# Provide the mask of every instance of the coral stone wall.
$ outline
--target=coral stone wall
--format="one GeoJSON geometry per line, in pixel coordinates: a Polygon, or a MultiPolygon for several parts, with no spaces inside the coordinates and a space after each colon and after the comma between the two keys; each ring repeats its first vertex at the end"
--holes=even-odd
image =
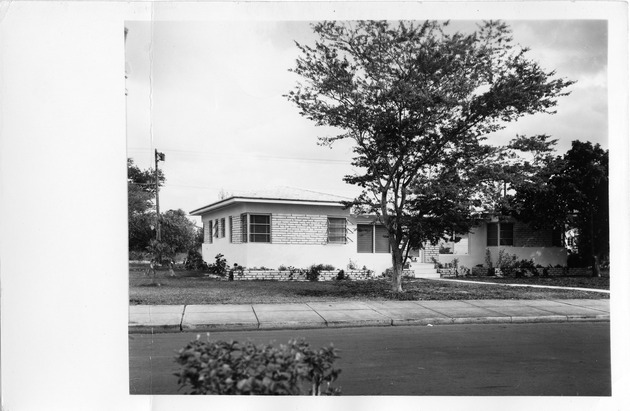
{"type": "MultiPolygon", "coordinates": [[[[265,280],[288,281],[307,281],[306,273],[302,272],[281,271],[273,270],[244,270],[241,272],[234,272],[234,280],[265,280]]],[[[345,276],[351,280],[367,280],[376,278],[375,277],[372,271],[366,270],[344,270],[345,276]]],[[[319,277],[319,281],[330,281],[336,279],[339,271],[335,270],[336,271],[321,271],[319,277]]]]}
{"type": "Polygon", "coordinates": [[[439,245],[434,246],[429,243],[428,243],[424,245],[424,263],[431,263],[433,258],[437,260],[439,259],[439,245]]]}
{"type": "Polygon", "coordinates": [[[277,244],[301,244],[322,245],[327,243],[327,216],[323,215],[289,214],[274,214],[271,221],[272,227],[272,243],[277,244]]]}
{"type": "Polygon", "coordinates": [[[233,215],[231,216],[232,220],[232,233],[231,231],[232,238],[231,236],[233,244],[238,244],[242,243],[242,227],[241,216],[239,215],[233,215]]]}
{"type": "Polygon", "coordinates": [[[514,247],[552,247],[552,230],[538,229],[539,230],[534,229],[528,224],[520,222],[514,222],[514,247]]]}

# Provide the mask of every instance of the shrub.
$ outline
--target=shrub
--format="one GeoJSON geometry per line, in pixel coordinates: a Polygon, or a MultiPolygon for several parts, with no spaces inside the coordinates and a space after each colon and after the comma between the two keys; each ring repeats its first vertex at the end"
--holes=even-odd
{"type": "Polygon", "coordinates": [[[170,264],[172,261],[175,254],[174,248],[168,244],[164,242],[160,242],[156,240],[151,240],[149,246],[147,246],[147,250],[151,257],[151,262],[157,265],[170,264]]]}
{"type": "Polygon", "coordinates": [[[521,276],[525,275],[529,273],[533,276],[538,276],[537,266],[532,259],[522,259],[518,261],[515,269],[516,276],[521,276]]]}
{"type": "Polygon", "coordinates": [[[439,269],[444,268],[444,266],[443,264],[439,262],[439,260],[434,257],[431,257],[431,261],[433,262],[434,266],[434,268],[439,269]]]}
{"type": "Polygon", "coordinates": [[[503,249],[500,249],[496,266],[498,268],[503,272],[508,273],[512,272],[518,265],[518,257],[507,252],[503,249]]]}
{"type": "Polygon", "coordinates": [[[356,270],[357,268],[357,264],[353,260],[349,259],[349,264],[348,262],[347,269],[350,270],[356,270]]]}
{"type": "Polygon", "coordinates": [[[215,257],[215,263],[208,265],[208,271],[213,274],[221,276],[225,276],[228,272],[228,266],[227,261],[222,254],[217,254],[215,257]]]}
{"type": "Polygon", "coordinates": [[[235,272],[236,272],[240,275],[244,274],[243,273],[244,268],[236,263],[234,263],[233,268],[229,270],[228,277],[228,281],[233,281],[235,272]]]}
{"type": "Polygon", "coordinates": [[[288,344],[275,348],[270,345],[256,345],[249,341],[245,343],[217,341],[202,341],[198,338],[181,349],[175,361],[182,367],[176,374],[180,388],[188,388],[192,394],[298,395],[302,394],[323,395],[339,394],[339,389],[332,389],[330,384],[336,380],[341,371],[333,366],[334,360],[338,357],[333,346],[312,350],[304,340],[290,340],[288,344]]]}
{"type": "Polygon", "coordinates": [[[316,265],[312,265],[308,270],[306,274],[306,277],[308,281],[310,281],[315,282],[319,280],[319,277],[321,269],[316,265]]]}
{"type": "Polygon", "coordinates": [[[149,261],[151,260],[151,256],[149,253],[140,251],[129,251],[129,261],[149,261]]]}
{"type": "Polygon", "coordinates": [[[586,261],[582,255],[574,253],[570,253],[567,257],[567,267],[572,268],[581,268],[588,267],[589,263],[586,261]]]}
{"type": "Polygon", "coordinates": [[[467,276],[471,275],[471,269],[468,268],[464,266],[459,266],[456,271],[456,276],[467,276]]]}
{"type": "Polygon", "coordinates": [[[278,271],[288,271],[288,269],[285,265],[281,265],[278,267],[278,271]]]}
{"type": "Polygon", "coordinates": [[[341,281],[348,279],[348,278],[345,274],[344,270],[340,270],[337,275],[336,280],[341,281]]]}
{"type": "Polygon", "coordinates": [[[186,270],[208,270],[208,265],[203,259],[201,254],[196,250],[189,250],[186,258],[184,264],[186,270]]]}
{"type": "Polygon", "coordinates": [[[319,276],[321,271],[334,271],[335,267],[329,264],[314,264],[309,267],[306,273],[307,280],[312,281],[317,281],[319,280],[319,276]]]}

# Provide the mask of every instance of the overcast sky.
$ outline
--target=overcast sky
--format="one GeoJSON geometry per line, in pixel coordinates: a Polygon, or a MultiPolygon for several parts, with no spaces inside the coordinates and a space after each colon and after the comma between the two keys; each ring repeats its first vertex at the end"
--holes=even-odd
{"type": "MultiPolygon", "coordinates": [[[[334,133],[301,117],[297,108],[282,96],[293,88],[298,78],[287,70],[294,66],[298,51],[293,42],[314,43],[314,37],[308,22],[260,21],[228,21],[224,22],[127,22],[126,64],[127,76],[127,133],[128,155],[142,168],[152,167],[154,148],[166,154],[166,161],[160,164],[168,180],[160,193],[161,210],[181,208],[187,212],[218,200],[221,190],[230,193],[279,186],[289,186],[348,196],[356,195],[357,189],[344,183],[342,177],[350,173],[351,143],[339,142],[331,149],[317,145],[317,137],[334,133]]],[[[557,71],[558,76],[578,81],[570,89],[572,95],[558,99],[557,115],[537,115],[521,119],[491,137],[493,142],[504,143],[518,134],[548,134],[559,140],[558,153],[566,152],[573,140],[592,141],[608,148],[607,53],[607,21],[589,20],[509,21],[516,42],[531,49],[529,57],[539,62],[544,69],[557,71]]],[[[464,32],[475,28],[475,22],[453,21],[451,27],[464,32]]]]}

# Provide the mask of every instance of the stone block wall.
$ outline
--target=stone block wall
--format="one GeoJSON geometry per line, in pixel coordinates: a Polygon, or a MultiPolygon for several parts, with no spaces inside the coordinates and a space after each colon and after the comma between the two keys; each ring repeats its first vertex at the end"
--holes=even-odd
{"type": "MultiPolygon", "coordinates": [[[[238,244],[242,243],[242,227],[241,216],[239,215],[233,215],[235,216],[231,216],[232,220],[232,242],[236,244],[237,242],[238,244]]],[[[228,233],[228,239],[229,237],[229,233],[228,233]]],[[[229,224],[228,222],[228,226],[229,228],[229,224]]],[[[229,222],[229,217],[228,220],[229,222]]]]}
{"type": "Polygon", "coordinates": [[[539,230],[534,229],[528,224],[520,222],[514,222],[514,247],[543,247],[552,246],[552,230],[539,229],[539,230]]]}
{"type": "MultiPolygon", "coordinates": [[[[287,270],[283,271],[273,270],[244,270],[241,272],[234,272],[234,281],[255,280],[296,281],[308,281],[305,272],[296,272],[292,273],[287,270]]],[[[375,278],[374,273],[368,270],[344,270],[346,278],[353,280],[369,280],[375,278]]],[[[321,271],[319,277],[319,281],[331,281],[336,280],[339,271],[334,270],[332,271],[321,271]]]]}
{"type": "Polygon", "coordinates": [[[327,243],[327,216],[321,215],[289,214],[274,214],[271,219],[272,229],[272,243],[277,244],[292,244],[319,245],[327,243]]]}
{"type": "Polygon", "coordinates": [[[424,263],[429,263],[433,262],[432,258],[439,259],[439,245],[434,246],[428,243],[424,245],[424,263]]]}
{"type": "Polygon", "coordinates": [[[453,268],[441,268],[437,269],[437,271],[440,275],[440,277],[452,277],[456,276],[457,272],[457,269],[453,268]]]}

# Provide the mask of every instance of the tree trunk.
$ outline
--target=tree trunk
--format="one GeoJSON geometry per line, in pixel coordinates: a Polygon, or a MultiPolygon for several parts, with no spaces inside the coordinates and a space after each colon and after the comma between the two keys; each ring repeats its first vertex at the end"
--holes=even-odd
{"type": "Polygon", "coordinates": [[[591,210],[589,222],[590,234],[590,251],[592,262],[592,277],[601,277],[601,274],[599,264],[599,259],[595,247],[594,217],[593,213],[591,210]]]}
{"type": "Polygon", "coordinates": [[[599,258],[597,255],[593,255],[592,275],[594,277],[601,277],[601,273],[600,269],[599,258]]]}
{"type": "Polygon", "coordinates": [[[392,278],[392,291],[397,292],[402,292],[402,287],[403,265],[403,258],[402,251],[397,247],[392,247],[392,253],[391,251],[393,269],[392,278]]]}

